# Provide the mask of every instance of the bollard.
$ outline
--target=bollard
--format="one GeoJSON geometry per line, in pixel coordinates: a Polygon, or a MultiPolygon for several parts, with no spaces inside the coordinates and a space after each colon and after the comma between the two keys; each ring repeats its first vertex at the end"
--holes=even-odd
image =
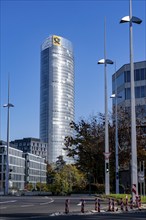
{"type": "Polygon", "coordinates": [[[98,199],[98,212],[100,212],[100,199],[98,199]]]}
{"type": "Polygon", "coordinates": [[[133,200],[131,196],[130,201],[130,209],[133,209],[133,200]]]}
{"type": "Polygon", "coordinates": [[[81,205],[81,212],[84,213],[84,200],[82,198],[81,205]]]}
{"type": "Polygon", "coordinates": [[[123,199],[121,197],[121,209],[123,212],[124,208],[123,199]]]}
{"type": "Polygon", "coordinates": [[[135,207],[138,208],[138,196],[136,196],[136,202],[135,207]]]}
{"type": "Polygon", "coordinates": [[[141,196],[139,196],[138,201],[138,209],[141,210],[141,196]]]}
{"type": "Polygon", "coordinates": [[[128,211],[128,196],[126,194],[126,202],[125,207],[125,211],[128,211]]]}
{"type": "Polygon", "coordinates": [[[65,213],[68,214],[69,212],[69,199],[66,199],[65,204],[65,213]]]}
{"type": "Polygon", "coordinates": [[[114,207],[115,203],[114,205],[114,199],[112,199],[112,210],[114,213],[114,207]]]}
{"type": "Polygon", "coordinates": [[[95,198],[95,211],[99,210],[97,208],[97,203],[98,205],[97,200],[97,198],[95,198]]]}
{"type": "Polygon", "coordinates": [[[111,199],[109,197],[109,204],[108,202],[109,206],[108,211],[111,211],[111,199]]]}

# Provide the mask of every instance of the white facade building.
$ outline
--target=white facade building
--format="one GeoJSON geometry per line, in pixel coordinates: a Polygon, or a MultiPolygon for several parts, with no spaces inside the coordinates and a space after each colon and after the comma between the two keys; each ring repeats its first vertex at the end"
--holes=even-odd
{"type": "MultiPolygon", "coordinates": [[[[23,152],[17,149],[10,147],[9,148],[9,188],[20,189],[20,190],[24,189],[25,181],[25,158],[23,158],[23,152]]],[[[0,191],[3,192],[4,192],[5,186],[6,168],[7,164],[6,163],[7,151],[7,147],[6,143],[1,141],[0,144],[0,191]]]]}
{"type": "Polygon", "coordinates": [[[12,141],[11,140],[11,144],[13,144],[15,148],[16,148],[23,151],[25,153],[27,153],[34,154],[43,158],[45,158],[46,161],[47,159],[47,143],[41,142],[40,139],[36,138],[29,137],[27,138],[19,139],[12,141]]]}
{"type": "MultiPolygon", "coordinates": [[[[45,162],[45,158],[29,153],[25,153],[22,151],[13,147],[9,146],[9,192],[11,189],[22,190],[23,190],[28,183],[32,184],[34,188],[36,187],[36,183],[46,183],[47,168],[47,164],[45,162]]],[[[3,141],[0,141],[0,193],[4,193],[5,191],[5,187],[6,169],[7,163],[6,165],[7,149],[7,143],[3,141]]]]}

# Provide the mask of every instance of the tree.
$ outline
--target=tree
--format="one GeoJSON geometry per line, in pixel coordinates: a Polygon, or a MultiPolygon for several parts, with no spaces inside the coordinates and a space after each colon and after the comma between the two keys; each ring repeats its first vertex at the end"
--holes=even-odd
{"type": "Polygon", "coordinates": [[[62,155],[61,155],[59,156],[58,156],[55,166],[56,166],[55,170],[58,171],[62,169],[63,169],[64,165],[65,167],[66,162],[64,160],[62,155]]]}
{"type": "Polygon", "coordinates": [[[25,185],[25,189],[29,190],[27,191],[32,191],[33,187],[33,184],[32,183],[28,183],[25,185]]]}
{"type": "Polygon", "coordinates": [[[53,183],[54,177],[56,172],[55,169],[53,169],[51,165],[47,163],[47,184],[49,184],[53,183]]]}
{"type": "MultiPolygon", "coordinates": [[[[103,155],[105,147],[105,115],[99,112],[97,116],[91,116],[88,120],[82,119],[77,123],[73,122],[70,125],[74,135],[65,138],[65,149],[67,152],[68,156],[74,158],[77,168],[83,172],[90,179],[92,183],[100,183],[100,184],[104,183],[105,176],[104,174],[105,170],[104,166],[105,162],[105,159],[103,155]]],[[[131,156],[131,139],[130,114],[128,110],[119,106],[118,111],[118,129],[119,151],[119,165],[120,169],[129,168],[130,164],[131,156]]],[[[111,155],[109,159],[110,163],[110,178],[111,184],[114,190],[115,178],[115,113],[113,110],[113,114],[109,113],[109,120],[108,124],[109,128],[109,147],[111,155]]],[[[137,139],[138,161],[142,160],[146,161],[146,155],[145,151],[146,141],[146,136],[144,133],[145,127],[137,125],[137,139]]]]}
{"type": "Polygon", "coordinates": [[[64,195],[65,194],[69,194],[73,192],[74,191],[79,191],[85,188],[85,183],[86,183],[84,175],[73,165],[65,165],[58,173],[57,171],[54,177],[54,180],[52,184],[51,189],[54,194],[60,194],[64,195]]]}
{"type": "Polygon", "coordinates": [[[66,148],[64,149],[68,152],[68,156],[74,158],[77,168],[79,169],[87,175],[93,176],[92,177],[94,182],[97,183],[95,182],[103,183],[104,179],[104,167],[103,144],[104,138],[103,129],[103,125],[104,123],[102,119],[103,115],[99,115],[99,121],[97,124],[97,117],[93,116],[91,116],[89,120],[85,120],[81,119],[78,124],[73,122],[70,125],[74,132],[74,136],[70,136],[65,138],[65,144],[66,148]]]}

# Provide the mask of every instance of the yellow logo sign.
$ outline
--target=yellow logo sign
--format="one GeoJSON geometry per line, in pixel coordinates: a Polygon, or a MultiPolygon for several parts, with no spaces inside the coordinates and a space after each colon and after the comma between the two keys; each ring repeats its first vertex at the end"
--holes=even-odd
{"type": "Polygon", "coordinates": [[[61,38],[57,36],[54,35],[53,38],[53,45],[60,46],[61,46],[61,38]]]}

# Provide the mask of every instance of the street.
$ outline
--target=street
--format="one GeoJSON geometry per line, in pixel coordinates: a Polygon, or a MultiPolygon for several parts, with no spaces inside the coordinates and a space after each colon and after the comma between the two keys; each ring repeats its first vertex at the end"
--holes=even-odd
{"type": "Polygon", "coordinates": [[[56,220],[68,220],[66,219],[75,220],[108,220],[106,219],[111,220],[142,220],[146,219],[146,213],[142,212],[140,213],[131,213],[115,214],[111,213],[103,214],[95,214],[83,215],[85,214],[77,215],[67,215],[51,216],[47,215],[37,216],[33,216],[33,215],[28,217],[24,216],[23,215],[18,217],[14,215],[15,216],[9,217],[0,217],[0,220],[20,220],[31,219],[45,220],[49,219],[56,220]]]}
{"type": "Polygon", "coordinates": [[[84,207],[84,213],[81,213],[81,200],[83,197],[62,197],[36,196],[37,197],[24,196],[18,197],[14,196],[9,197],[0,197],[0,219],[3,220],[16,219],[14,220],[33,219],[41,219],[39,220],[46,219],[60,220],[67,219],[83,219],[88,220],[101,219],[111,219],[115,220],[126,219],[133,219],[138,220],[146,218],[146,210],[138,211],[139,210],[125,212],[121,213],[115,212],[107,212],[108,206],[108,201],[101,200],[101,213],[95,212],[95,202],[94,197],[84,197],[85,202],[84,207]],[[65,215],[65,203],[66,199],[69,199],[69,213],[65,215]]]}

